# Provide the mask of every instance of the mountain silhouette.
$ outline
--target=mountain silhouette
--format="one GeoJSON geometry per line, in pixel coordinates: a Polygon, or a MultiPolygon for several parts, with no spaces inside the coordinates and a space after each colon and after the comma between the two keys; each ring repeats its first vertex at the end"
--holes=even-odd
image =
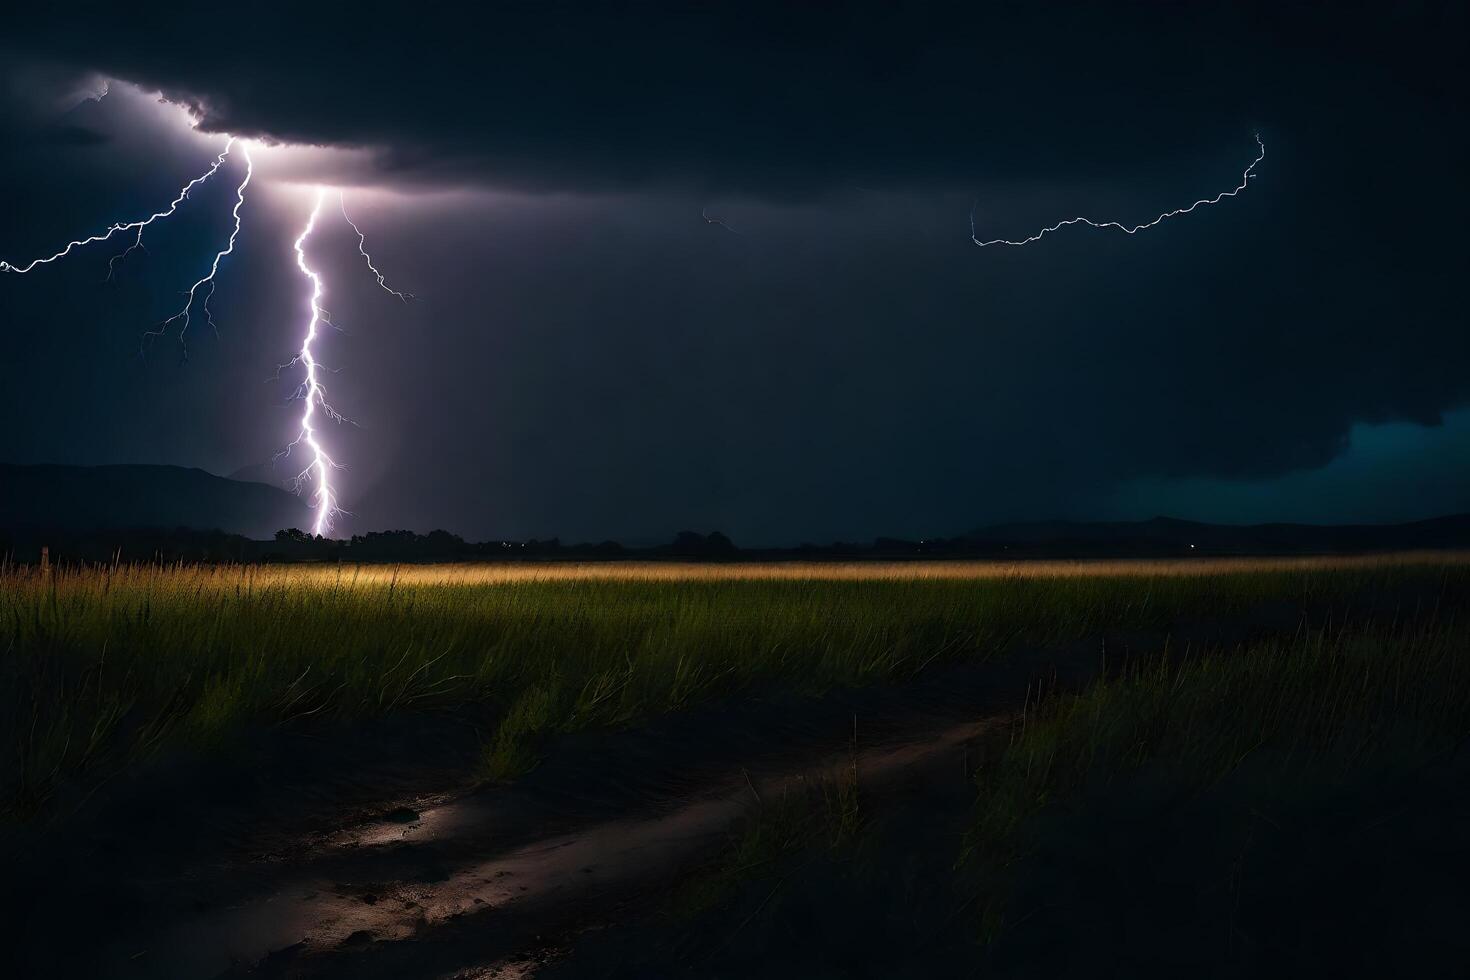
{"type": "Polygon", "coordinates": [[[199,469],[162,465],[81,466],[0,464],[0,528],[80,531],[132,528],[182,528],[224,531],[256,538],[269,538],[277,529],[310,525],[311,516],[305,502],[287,491],[262,483],[227,479],[199,469]]]}
{"type": "Polygon", "coordinates": [[[282,478],[273,461],[266,461],[243,466],[225,475],[227,479],[238,482],[260,483],[279,488],[284,486],[287,481],[282,478]]]}

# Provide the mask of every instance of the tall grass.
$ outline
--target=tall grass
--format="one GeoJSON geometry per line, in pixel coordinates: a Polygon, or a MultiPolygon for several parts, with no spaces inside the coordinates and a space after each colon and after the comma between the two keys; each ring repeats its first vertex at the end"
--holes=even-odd
{"type": "Polygon", "coordinates": [[[1161,628],[1180,618],[1236,615],[1265,600],[1346,602],[1354,595],[1396,589],[1464,589],[1470,565],[1411,556],[1380,560],[1217,563],[1043,563],[1033,566],[976,563],[683,566],[670,564],[365,567],[102,566],[83,570],[0,567],[0,808],[23,817],[42,812],[60,782],[84,784],[146,762],[169,747],[201,752],[250,728],[328,719],[351,720],[477,701],[494,705],[501,720],[485,751],[488,774],[507,778],[534,764],[540,739],[553,732],[623,724],[745,691],[781,688],[807,692],[905,677],[947,659],[994,654],[1013,644],[1051,644],[1108,630],[1161,628]]]}
{"type": "MultiPolygon", "coordinates": [[[[1326,795],[1348,788],[1371,795],[1387,774],[1418,771],[1449,762],[1470,736],[1470,629],[1462,592],[1435,613],[1404,624],[1387,620],[1355,622],[1255,643],[1244,650],[1164,659],[1121,678],[1098,683],[1081,695],[1056,697],[1028,707],[998,763],[979,772],[978,808],[965,854],[981,887],[985,934],[995,940],[1024,911],[1011,908],[1011,888],[1024,878],[1043,814],[1076,851],[1114,847],[1090,806],[1116,807],[1121,797],[1136,801],[1135,820],[1163,822],[1211,792],[1241,799],[1216,806],[1270,820],[1253,807],[1272,808],[1317,786],[1326,795]]],[[[1223,878],[1231,869],[1211,867],[1202,855],[1196,877],[1203,883],[1223,878]]]]}

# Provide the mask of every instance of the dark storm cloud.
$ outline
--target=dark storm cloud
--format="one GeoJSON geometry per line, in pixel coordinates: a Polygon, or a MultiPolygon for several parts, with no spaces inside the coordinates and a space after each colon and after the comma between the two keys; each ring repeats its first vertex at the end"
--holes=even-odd
{"type": "MultiPolygon", "coordinates": [[[[962,185],[993,177],[1113,176],[1136,171],[1137,163],[1213,151],[1301,111],[1336,113],[1331,100],[1446,100],[1453,44],[1465,25],[1457,6],[1426,5],[1373,16],[1339,4],[518,3],[472,4],[199,5],[167,3],[68,5],[64,18],[24,8],[8,21],[12,45],[66,63],[136,81],[195,108],[206,128],[291,141],[377,147],[382,166],[406,179],[483,179],[497,185],[585,189],[663,181],[762,193],[806,193],[838,186],[962,185]]],[[[1384,125],[1371,105],[1359,101],[1351,110],[1361,125],[1384,125]]]]}
{"type": "MultiPolygon", "coordinates": [[[[374,150],[379,182],[400,186],[473,185],[513,194],[414,201],[367,214],[387,268],[423,299],[405,312],[362,283],[349,242],[321,241],[345,335],[330,338],[335,401],[364,428],[334,431],[358,528],[443,525],[472,534],[659,537],[684,525],[722,528],[744,541],[950,533],[996,518],[1094,515],[1116,487],[1140,478],[1270,478],[1341,458],[1354,427],[1401,420],[1431,426],[1470,396],[1470,347],[1461,292],[1466,216],[1461,5],[1403,5],[1376,11],[1340,5],[688,6],[506,6],[449,14],[425,5],[358,5],[328,12],[156,5],[69,11],[64,25],[23,11],[4,39],[40,71],[19,92],[49,105],[0,110],[0,254],[8,257],[167,197],[209,154],[115,97],[56,116],[57,91],[85,92],[92,72],[133,81],[193,105],[215,129],[374,150]],[[1241,197],[1135,237],[1080,230],[1029,249],[977,249],[967,241],[969,209],[995,234],[1022,234],[1069,214],[1141,219],[1236,182],[1259,128],[1269,149],[1258,180],[1241,197]],[[38,136],[49,125],[102,134],[107,144],[48,147],[38,136]],[[741,234],[704,224],[707,202],[741,234]]],[[[229,188],[215,187],[170,260],[168,235],[104,291],[94,261],[0,285],[0,317],[10,329],[0,408],[23,423],[0,435],[0,458],[199,462],[221,471],[265,458],[289,436],[289,416],[261,381],[290,349],[300,288],[284,246],[300,219],[288,200],[254,204],[217,304],[224,337],[180,369],[165,355],[128,371],[140,308],[171,311],[176,287],[216,235],[229,188]]]]}

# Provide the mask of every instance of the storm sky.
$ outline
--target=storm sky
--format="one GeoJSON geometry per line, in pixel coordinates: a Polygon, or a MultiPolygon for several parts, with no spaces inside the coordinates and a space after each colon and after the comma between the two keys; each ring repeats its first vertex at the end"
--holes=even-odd
{"type": "Polygon", "coordinates": [[[346,226],[327,211],[312,245],[335,324],[320,348],[334,404],[359,424],[324,432],[341,462],[342,532],[443,527],[471,537],[662,540],[678,529],[723,530],[744,545],[951,534],[1003,519],[1175,516],[1212,520],[1403,520],[1470,508],[1470,348],[1462,297],[1465,221],[1464,4],[997,4],[524,4],[465,9],[363,3],[312,12],[270,4],[69,6],[65,17],[20,11],[0,41],[0,257],[22,261],[162,206],[221,149],[226,132],[284,146],[261,151],[238,246],[220,270],[213,331],[196,321],[185,361],[173,337],[141,345],[224,240],[238,171],[231,164],[104,283],[112,242],[24,276],[0,274],[0,462],[166,462],[283,481],[293,469],[268,463],[296,431],[291,377],[268,381],[297,346],[306,294],[291,251],[317,183],[340,187],[382,270],[419,298],[405,306],[376,288],[346,226]],[[983,237],[1020,237],[1073,214],[1133,223],[1236,185],[1260,133],[1268,153],[1246,193],[1136,236],[1072,227],[1024,249],[974,247],[970,210],[983,237]]]}

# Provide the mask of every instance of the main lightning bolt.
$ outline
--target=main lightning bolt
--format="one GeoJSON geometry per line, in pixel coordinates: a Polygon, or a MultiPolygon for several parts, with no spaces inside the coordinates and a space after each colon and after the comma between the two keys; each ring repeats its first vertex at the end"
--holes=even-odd
{"type": "Polygon", "coordinates": [[[16,265],[0,259],[0,272],[28,273],[38,266],[52,263],[70,254],[74,249],[111,239],[116,233],[135,230],[137,234],[135,241],[127,250],[109,262],[109,276],[114,262],[135,248],[141,247],[143,230],[154,222],[172,216],[180,205],[186,201],[191,191],[214,175],[224,163],[235,143],[235,138],[229,137],[224,148],[206,172],[186,183],[168,207],[146,218],[135,221],[114,223],[102,233],[83,239],[71,241],[59,251],[49,256],[35,259],[23,265],[16,265]]]}
{"type": "Polygon", "coordinates": [[[338,467],[323,447],[313,424],[318,408],[330,419],[340,422],[341,416],[325,401],[325,393],[318,376],[319,366],[312,351],[319,325],[326,319],[321,304],[324,291],[322,276],[308,265],[304,246],[312,233],[322,208],[326,190],[319,188],[306,224],[294,244],[298,268],[311,285],[308,306],[308,320],[301,347],[293,360],[302,364],[305,370],[305,377],[299,390],[303,406],[298,436],[280,455],[286,455],[304,443],[312,457],[293,481],[298,491],[309,482],[315,483],[311,504],[316,512],[312,533],[319,536],[329,532],[334,518],[340,511],[331,480],[332,471],[338,467]]]}
{"type": "Polygon", "coordinates": [[[1216,204],[1227,198],[1233,198],[1246,189],[1255,175],[1254,169],[1264,158],[1266,151],[1260,136],[1256,134],[1259,153],[1245,169],[1238,185],[1211,198],[1198,200],[1188,206],[1166,212],[1145,223],[1129,226],[1116,221],[1097,221],[1084,217],[1076,217],[1060,221],[1022,240],[996,239],[981,241],[975,231],[974,210],[972,206],[970,218],[973,244],[982,247],[997,245],[1020,246],[1031,244],[1038,241],[1048,234],[1071,225],[1082,224],[1099,229],[1112,228],[1130,235],[1155,227],[1167,219],[1192,212],[1199,207],[1216,204]]]}
{"type": "MultiPolygon", "coordinates": [[[[320,216],[327,190],[319,187],[307,222],[294,244],[298,268],[311,285],[308,320],[300,348],[290,360],[278,368],[277,373],[298,363],[304,367],[305,376],[297,390],[297,397],[303,404],[298,435],[276,458],[286,457],[304,443],[312,457],[291,481],[298,493],[309,483],[315,484],[311,505],[316,512],[312,533],[319,536],[330,532],[334,519],[345,512],[340,506],[332,481],[332,470],[342,468],[325,449],[314,425],[318,412],[335,423],[351,422],[327,403],[325,389],[320,380],[320,372],[324,369],[315,356],[313,348],[320,325],[334,326],[329,313],[321,306],[325,290],[321,274],[308,265],[304,249],[320,216]]],[[[358,249],[382,289],[402,301],[413,298],[413,294],[394,289],[376,266],[366,248],[365,235],[346,212],[343,192],[338,189],[338,205],[344,219],[358,237],[358,249]]]]}

